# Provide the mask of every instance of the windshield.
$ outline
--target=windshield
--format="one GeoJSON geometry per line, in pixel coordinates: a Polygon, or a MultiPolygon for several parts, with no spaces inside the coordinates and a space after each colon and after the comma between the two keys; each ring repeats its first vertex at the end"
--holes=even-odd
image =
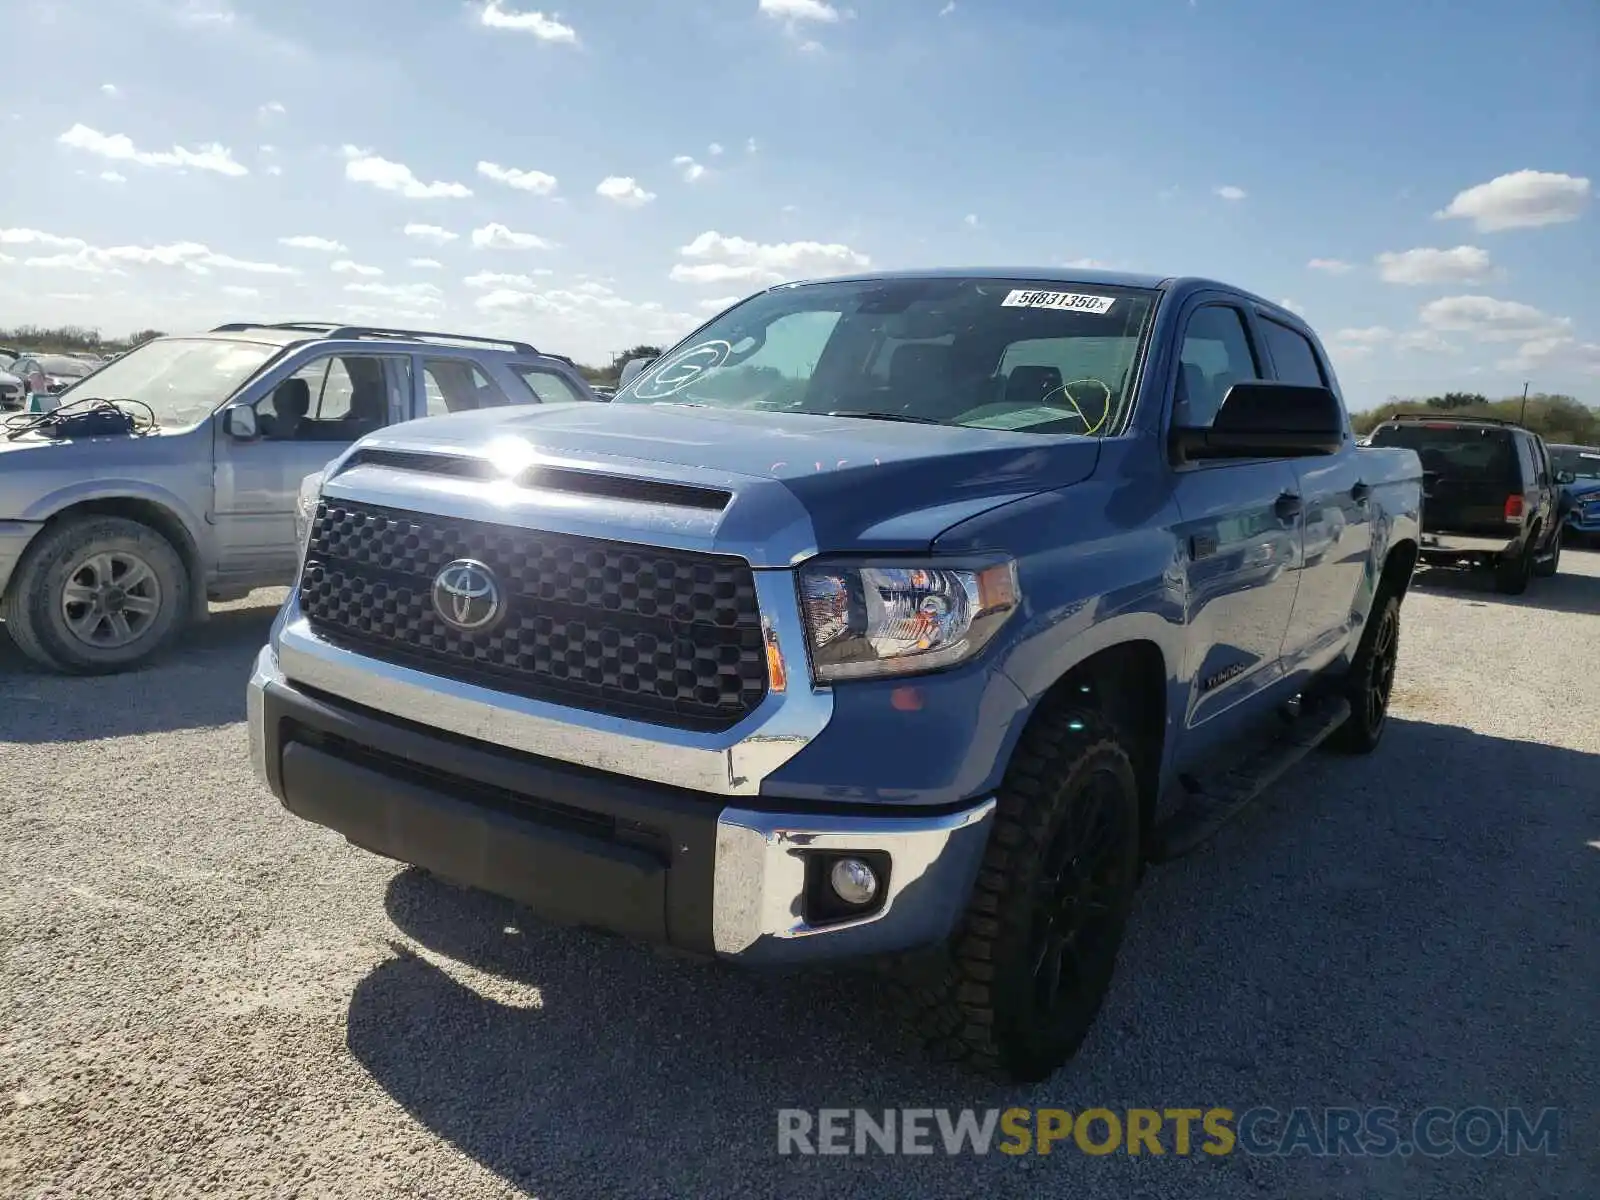
{"type": "Polygon", "coordinates": [[[1556,472],[1570,472],[1579,480],[1600,480],[1600,447],[1552,446],[1548,447],[1553,467],[1556,472]]]}
{"type": "Polygon", "coordinates": [[[76,359],[60,356],[41,356],[35,360],[46,374],[81,378],[91,373],[98,364],[92,364],[76,359]]]}
{"type": "Polygon", "coordinates": [[[273,345],[217,339],[164,339],[148,342],[102,367],[92,378],[61,393],[62,404],[92,397],[143,402],[152,410],[157,424],[168,428],[188,426],[205,419],[281,348],[273,345]]]}
{"type": "Polygon", "coordinates": [[[1110,435],[1125,423],[1136,366],[1156,295],[1140,289],[974,277],[827,282],[783,288],[759,295],[727,312],[645,370],[611,400],[615,404],[688,404],[745,410],[844,415],[1048,434],[1110,435]]]}

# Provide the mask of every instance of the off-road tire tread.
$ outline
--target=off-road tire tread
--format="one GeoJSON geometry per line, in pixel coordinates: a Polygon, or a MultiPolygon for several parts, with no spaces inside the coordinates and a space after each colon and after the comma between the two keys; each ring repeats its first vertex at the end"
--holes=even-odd
{"type": "Polygon", "coordinates": [[[935,1057],[1002,1080],[1037,1077],[1006,1062],[995,1039],[994,952],[1004,927],[1028,922],[1029,915],[1014,864],[1045,853],[1054,809],[1062,802],[1061,787],[1081,762],[1106,752],[1121,760],[1131,779],[1136,778],[1131,758],[1106,719],[1091,709],[1063,708],[1039,715],[1026,730],[1014,754],[998,796],[991,835],[966,910],[948,943],[938,949],[902,956],[890,963],[892,987],[903,1013],[935,1057]]]}
{"type": "Polygon", "coordinates": [[[15,645],[24,655],[46,669],[65,674],[96,675],[115,673],[140,665],[171,642],[187,621],[191,604],[190,581],[181,556],[164,535],[149,526],[127,518],[110,516],[86,516],[63,521],[60,525],[42,532],[32,541],[9,582],[0,614],[15,645]],[[127,539],[143,543],[154,558],[170,556],[173,593],[167,602],[174,614],[167,631],[139,657],[122,661],[102,662],[76,657],[51,644],[47,611],[54,598],[44,595],[41,576],[54,565],[88,545],[110,539],[127,539]]]}

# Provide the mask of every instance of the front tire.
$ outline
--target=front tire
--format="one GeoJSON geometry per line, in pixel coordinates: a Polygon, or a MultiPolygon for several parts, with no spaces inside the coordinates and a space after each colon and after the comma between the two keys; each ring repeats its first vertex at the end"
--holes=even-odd
{"type": "Polygon", "coordinates": [[[902,983],[923,1036],[937,1055],[1016,1081],[1045,1080],[1074,1055],[1095,1020],[1111,980],[1140,868],[1140,798],[1131,759],[1116,732],[1092,709],[1064,709],[1040,714],[1023,736],[999,794],[995,822],[969,905],[948,944],[905,968],[902,983]]]}
{"type": "Polygon", "coordinates": [[[29,548],[8,587],[3,614],[10,637],[26,656],[48,669],[73,674],[104,674],[127,669],[161,649],[182,626],[190,609],[190,582],[181,558],[165,537],[143,524],[120,517],[85,517],[66,521],[40,535],[29,548]]]}

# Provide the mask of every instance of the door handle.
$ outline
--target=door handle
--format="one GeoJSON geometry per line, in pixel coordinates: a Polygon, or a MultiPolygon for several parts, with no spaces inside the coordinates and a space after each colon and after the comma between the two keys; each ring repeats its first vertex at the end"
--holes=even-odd
{"type": "Polygon", "coordinates": [[[1277,516],[1283,520],[1290,520],[1300,515],[1303,509],[1302,498],[1297,494],[1285,492],[1280,495],[1275,502],[1274,509],[1277,516]]]}
{"type": "Polygon", "coordinates": [[[1350,495],[1355,503],[1364,504],[1369,499],[1372,490],[1370,485],[1363,481],[1358,481],[1351,489],[1350,495]]]}

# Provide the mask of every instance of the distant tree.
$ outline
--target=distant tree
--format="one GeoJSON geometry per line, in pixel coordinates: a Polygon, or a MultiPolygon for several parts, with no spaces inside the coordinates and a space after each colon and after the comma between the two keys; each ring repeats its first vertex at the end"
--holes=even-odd
{"type": "Polygon", "coordinates": [[[1486,405],[1490,402],[1486,396],[1476,393],[1450,392],[1440,396],[1429,397],[1425,403],[1431,407],[1443,409],[1454,409],[1486,405]]]}
{"type": "Polygon", "coordinates": [[[151,340],[165,336],[164,330],[146,329],[131,333],[126,340],[126,344],[130,349],[151,340]]]}

